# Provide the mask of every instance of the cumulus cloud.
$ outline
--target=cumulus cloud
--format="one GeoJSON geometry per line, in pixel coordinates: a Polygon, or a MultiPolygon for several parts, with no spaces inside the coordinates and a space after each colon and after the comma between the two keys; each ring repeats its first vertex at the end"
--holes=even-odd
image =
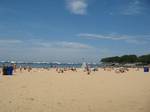
{"type": "Polygon", "coordinates": [[[87,13],[87,9],[88,5],[87,0],[66,0],[66,6],[69,11],[74,14],[81,15],[85,15],[87,13]]]}

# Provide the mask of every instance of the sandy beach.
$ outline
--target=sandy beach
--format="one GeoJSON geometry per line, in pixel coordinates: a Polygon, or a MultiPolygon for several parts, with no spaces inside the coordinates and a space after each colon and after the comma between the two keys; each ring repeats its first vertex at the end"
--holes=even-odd
{"type": "Polygon", "coordinates": [[[89,75],[88,75],[80,69],[77,69],[77,72],[68,71],[64,73],[57,73],[54,69],[46,70],[34,69],[30,72],[24,71],[22,73],[18,72],[12,76],[4,76],[0,75],[0,112],[150,112],[150,73],[144,73],[143,70],[137,71],[133,69],[126,73],[117,74],[113,71],[104,71],[103,69],[99,69],[97,72],[93,72],[89,75]]]}

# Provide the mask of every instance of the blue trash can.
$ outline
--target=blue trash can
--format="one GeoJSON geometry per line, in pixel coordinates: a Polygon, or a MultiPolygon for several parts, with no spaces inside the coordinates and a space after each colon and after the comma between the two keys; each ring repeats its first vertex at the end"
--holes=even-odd
{"type": "Polygon", "coordinates": [[[12,66],[8,66],[6,72],[7,70],[7,75],[13,75],[13,67],[12,66]]]}
{"type": "Polygon", "coordinates": [[[149,67],[144,67],[144,72],[149,72],[149,67]]]}

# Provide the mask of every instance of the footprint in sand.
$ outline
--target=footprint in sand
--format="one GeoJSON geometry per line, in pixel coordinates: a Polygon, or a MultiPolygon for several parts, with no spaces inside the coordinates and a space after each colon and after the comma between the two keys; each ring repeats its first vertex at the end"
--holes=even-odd
{"type": "Polygon", "coordinates": [[[143,111],[145,109],[143,107],[139,107],[138,110],[143,111]]]}
{"type": "Polygon", "coordinates": [[[9,104],[13,103],[11,102],[13,101],[9,101],[9,104]]]}
{"type": "Polygon", "coordinates": [[[21,88],[26,88],[26,86],[21,86],[21,88]]]}
{"type": "Polygon", "coordinates": [[[62,106],[63,103],[61,102],[57,102],[57,105],[62,106]]]}
{"type": "Polygon", "coordinates": [[[73,102],[77,101],[75,99],[71,99],[72,103],[73,102]]]}
{"type": "Polygon", "coordinates": [[[88,112],[92,112],[92,109],[90,105],[88,105],[88,112]]]}
{"type": "Polygon", "coordinates": [[[45,104],[43,104],[44,107],[49,108],[49,105],[45,104]]]}
{"type": "Polygon", "coordinates": [[[26,100],[34,101],[35,99],[31,97],[32,98],[26,98],[26,100]]]}
{"type": "Polygon", "coordinates": [[[113,101],[111,100],[106,101],[109,103],[113,103],[113,101]]]}

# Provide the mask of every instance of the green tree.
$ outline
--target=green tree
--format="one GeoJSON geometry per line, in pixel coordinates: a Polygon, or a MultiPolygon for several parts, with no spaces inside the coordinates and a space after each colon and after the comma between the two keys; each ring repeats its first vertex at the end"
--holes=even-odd
{"type": "Polygon", "coordinates": [[[150,64],[150,54],[146,55],[143,55],[138,58],[138,62],[142,62],[144,64],[150,64]]]}

